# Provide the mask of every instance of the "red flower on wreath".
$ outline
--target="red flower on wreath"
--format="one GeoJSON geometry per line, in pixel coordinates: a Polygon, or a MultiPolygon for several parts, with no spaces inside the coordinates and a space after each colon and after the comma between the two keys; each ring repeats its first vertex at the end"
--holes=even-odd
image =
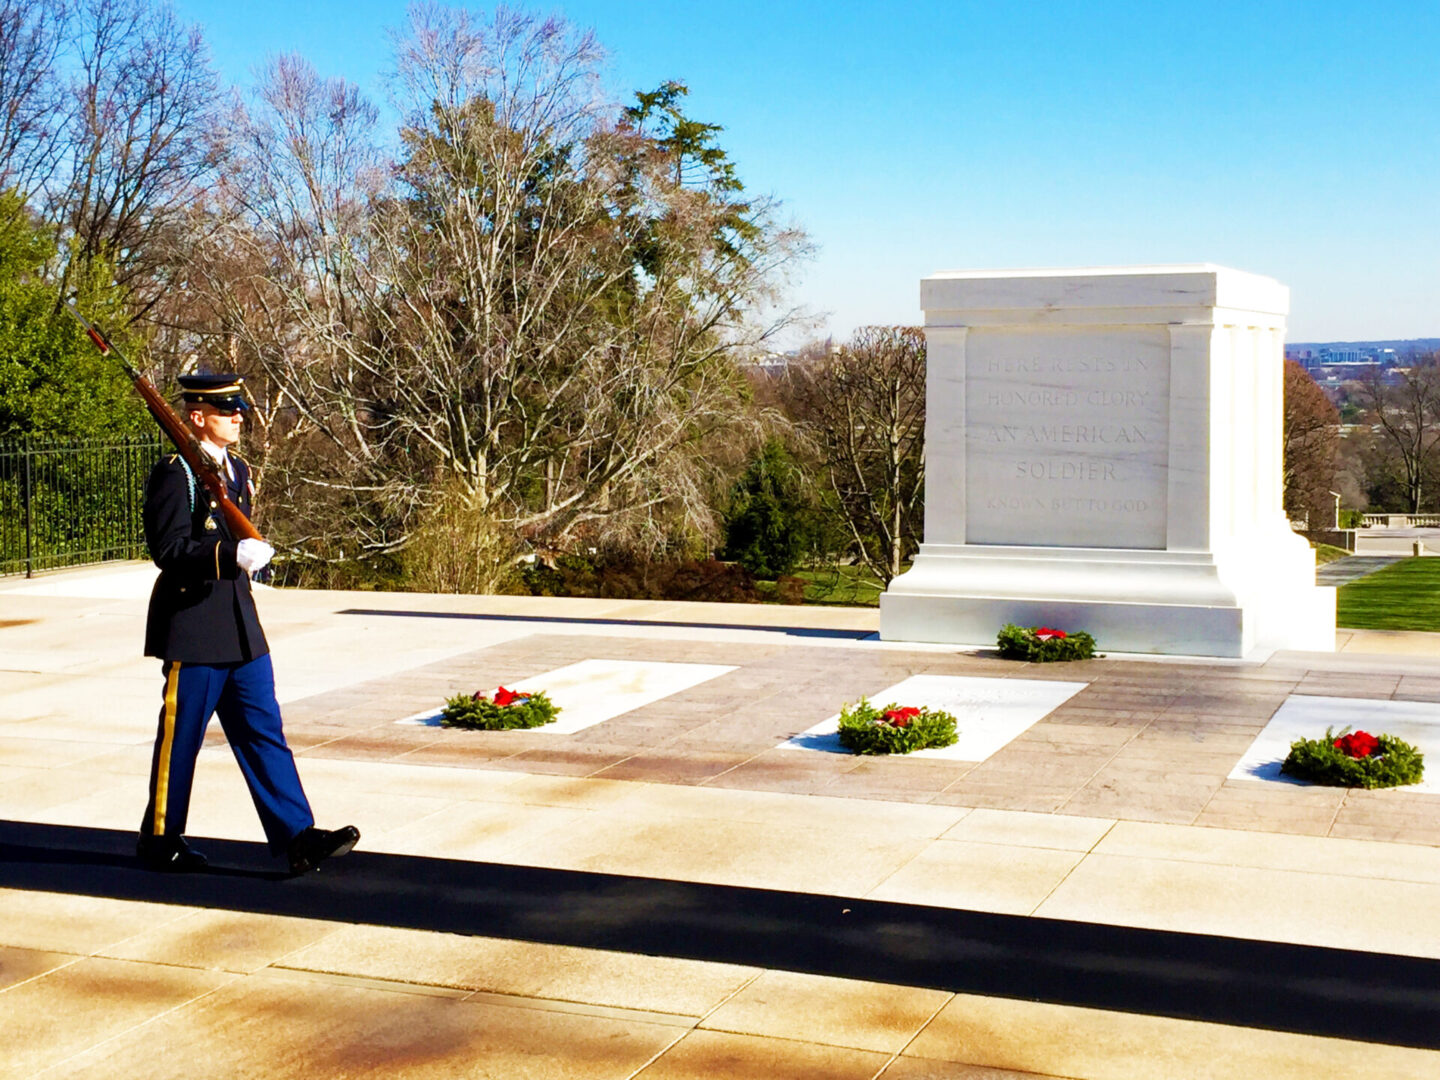
{"type": "Polygon", "coordinates": [[[1352,758],[1361,759],[1369,756],[1379,748],[1379,741],[1375,736],[1363,731],[1358,731],[1335,738],[1333,746],[1352,758]]]}
{"type": "Polygon", "coordinates": [[[525,693],[506,689],[503,685],[498,687],[494,696],[494,703],[498,706],[505,707],[515,703],[523,703],[531,696],[525,693]]]}
{"type": "Polygon", "coordinates": [[[908,727],[912,721],[920,716],[921,710],[916,707],[901,707],[885,711],[882,716],[883,722],[895,727],[908,727]]]}
{"type": "Polygon", "coordinates": [[[1053,638],[1061,640],[1065,639],[1067,635],[1064,631],[1047,627],[1039,627],[1032,631],[1039,641],[1047,641],[1053,638]]]}

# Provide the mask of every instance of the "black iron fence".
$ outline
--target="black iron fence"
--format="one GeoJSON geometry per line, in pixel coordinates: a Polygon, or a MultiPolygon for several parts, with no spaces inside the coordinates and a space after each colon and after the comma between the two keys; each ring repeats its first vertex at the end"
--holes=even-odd
{"type": "Polygon", "coordinates": [[[0,442],[0,575],[10,575],[116,559],[143,558],[146,554],[141,516],[144,488],[148,474],[168,445],[159,434],[145,437],[79,442],[33,438],[0,442]]]}

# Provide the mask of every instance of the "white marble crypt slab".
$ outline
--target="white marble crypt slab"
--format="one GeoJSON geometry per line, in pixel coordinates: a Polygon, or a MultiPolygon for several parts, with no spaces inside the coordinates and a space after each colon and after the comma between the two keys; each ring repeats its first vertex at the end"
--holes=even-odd
{"type": "Polygon", "coordinates": [[[1426,757],[1426,779],[1420,784],[1406,786],[1398,790],[1433,794],[1440,793],[1440,704],[1427,702],[1292,695],[1279,708],[1245,755],[1229,775],[1229,779],[1304,784],[1280,773],[1280,767],[1293,741],[1299,738],[1319,738],[1331,727],[1337,733],[1346,726],[1376,734],[1390,734],[1415,745],[1426,757]]]}
{"type": "MultiPolygon", "coordinates": [[[[957,742],[948,747],[917,751],[905,756],[976,762],[984,761],[1089,684],[1082,682],[1047,681],[936,675],[915,675],[867,697],[875,705],[919,706],[947,711],[957,718],[957,742]]],[[[779,745],[781,749],[812,750],[848,754],[839,742],[837,714],[779,745]]]]}
{"type": "MultiPolygon", "coordinates": [[[[652,703],[734,670],[734,666],[671,662],[589,659],[516,682],[508,689],[543,691],[560,710],[554,722],[532,730],[554,734],[571,734],[652,703]]],[[[441,709],[434,708],[403,719],[396,723],[427,726],[437,724],[441,709]]]]}

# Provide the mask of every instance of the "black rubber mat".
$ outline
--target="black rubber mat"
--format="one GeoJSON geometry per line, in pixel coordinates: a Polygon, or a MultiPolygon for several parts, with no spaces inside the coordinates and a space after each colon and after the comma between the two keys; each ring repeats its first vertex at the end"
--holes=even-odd
{"type": "Polygon", "coordinates": [[[0,887],[66,893],[522,940],[727,963],[1433,1049],[1440,1049],[1440,960],[811,894],[358,851],[302,878],[289,878],[260,844],[197,840],[213,864],[204,874],[164,875],[146,871],[134,859],[132,833],[0,820],[0,887]]]}
{"type": "Polygon", "coordinates": [[[335,613],[342,615],[380,616],[410,618],[472,620],[502,623],[538,624],[562,624],[570,627],[599,626],[643,628],[648,627],[661,627],[718,630],[748,630],[822,639],[857,640],[876,637],[875,631],[785,626],[745,622],[726,623],[616,618],[580,618],[568,616],[548,616],[425,611],[414,610],[344,609],[335,613]]]}

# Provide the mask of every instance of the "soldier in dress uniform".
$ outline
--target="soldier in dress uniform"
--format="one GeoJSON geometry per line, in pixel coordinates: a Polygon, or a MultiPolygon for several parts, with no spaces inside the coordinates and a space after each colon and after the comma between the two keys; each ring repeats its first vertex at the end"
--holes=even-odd
{"type": "MultiPolygon", "coordinates": [[[[323,859],[348,853],[360,838],[356,828],[317,829],[283,733],[268,647],[255,608],[249,576],[267,565],[274,550],[261,540],[233,537],[215,501],[182,457],[169,454],[149,476],[143,511],[146,539],[160,573],[149,604],[144,653],[163,660],[164,692],[151,770],[150,795],[136,850],[143,864],[155,870],[188,871],[203,868],[207,860],[183,839],[196,760],[211,714],[217,715],[247,782],[273,854],[285,854],[294,873],[315,869],[323,859]]],[[[247,464],[228,449],[239,438],[248,404],[239,378],[233,375],[181,375],[185,414],[201,447],[226,477],[230,499],[248,515],[253,488],[247,464]]]]}

